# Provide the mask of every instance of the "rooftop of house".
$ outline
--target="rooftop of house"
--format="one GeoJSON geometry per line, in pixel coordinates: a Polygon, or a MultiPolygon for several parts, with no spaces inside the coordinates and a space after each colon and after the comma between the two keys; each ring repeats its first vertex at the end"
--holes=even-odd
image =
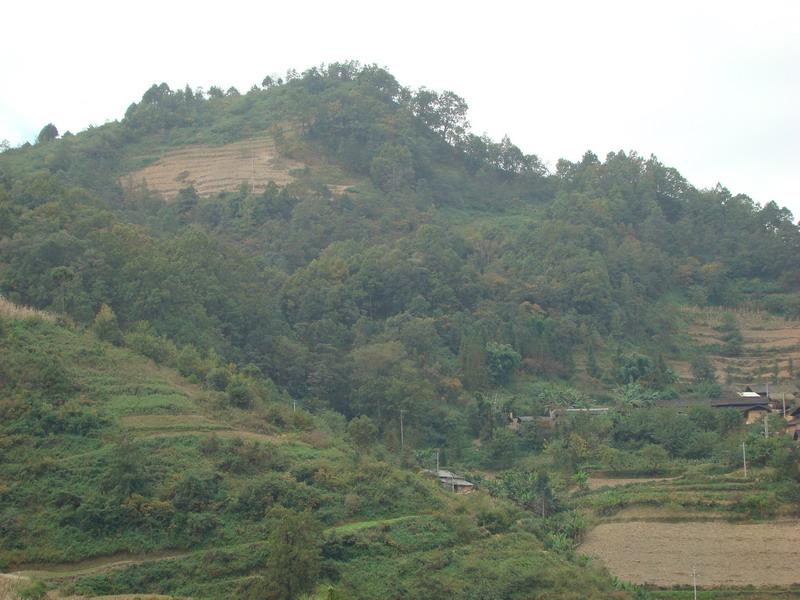
{"type": "Polygon", "coordinates": [[[466,487],[474,487],[473,483],[454,473],[448,470],[440,469],[423,469],[424,473],[435,477],[438,479],[439,483],[443,485],[461,488],[466,487]]]}
{"type": "Polygon", "coordinates": [[[768,394],[773,397],[777,394],[784,394],[793,395],[798,392],[797,386],[793,383],[789,382],[782,382],[784,383],[756,384],[748,384],[742,387],[740,393],[746,393],[757,394],[761,396],[765,396],[768,394]]]}

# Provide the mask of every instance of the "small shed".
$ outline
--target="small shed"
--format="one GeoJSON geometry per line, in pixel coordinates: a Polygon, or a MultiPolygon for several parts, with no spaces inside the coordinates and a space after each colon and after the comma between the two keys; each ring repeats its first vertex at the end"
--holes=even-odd
{"type": "Polygon", "coordinates": [[[473,483],[450,471],[441,469],[437,470],[431,470],[425,469],[424,473],[430,476],[437,478],[440,484],[443,487],[457,494],[465,494],[474,491],[475,487],[473,483]]]}
{"type": "Polygon", "coordinates": [[[528,425],[536,423],[538,421],[537,417],[529,416],[524,416],[516,415],[511,411],[508,416],[508,425],[510,429],[514,430],[518,430],[524,425],[528,425]]]}

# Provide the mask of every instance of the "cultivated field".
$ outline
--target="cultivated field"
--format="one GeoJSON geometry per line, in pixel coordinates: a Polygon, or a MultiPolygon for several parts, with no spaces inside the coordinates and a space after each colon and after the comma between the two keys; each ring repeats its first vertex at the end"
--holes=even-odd
{"type": "MultiPolygon", "coordinates": [[[[741,331],[743,339],[741,355],[734,357],[723,356],[716,352],[710,352],[710,358],[716,369],[718,380],[724,383],[728,378],[735,382],[762,382],[772,378],[774,367],[777,360],[780,379],[789,378],[788,365],[788,358],[800,369],[800,321],[788,320],[765,312],[725,309],[686,307],[683,311],[689,322],[689,333],[697,343],[710,349],[722,346],[722,335],[716,328],[721,325],[725,312],[733,315],[741,331]]],[[[683,381],[691,380],[691,370],[688,362],[676,361],[673,366],[683,381]]]]}
{"type": "Polygon", "coordinates": [[[626,581],[660,586],[691,585],[693,565],[697,571],[697,585],[702,587],[723,586],[790,586],[800,582],[800,573],[792,566],[800,563],[800,523],[785,521],[765,523],[734,524],[722,522],[685,522],[673,523],[638,521],[603,523],[590,531],[580,549],[581,553],[595,557],[608,567],[612,574],[626,581]]]}
{"type": "Polygon", "coordinates": [[[193,185],[201,197],[224,191],[235,191],[245,181],[256,191],[262,191],[270,180],[282,186],[292,181],[290,170],[304,168],[304,163],[281,156],[271,138],[262,137],[216,146],[197,144],[167,152],[158,161],[122,178],[122,184],[129,186],[145,185],[150,189],[160,192],[166,199],[173,199],[180,189],[193,185]]]}

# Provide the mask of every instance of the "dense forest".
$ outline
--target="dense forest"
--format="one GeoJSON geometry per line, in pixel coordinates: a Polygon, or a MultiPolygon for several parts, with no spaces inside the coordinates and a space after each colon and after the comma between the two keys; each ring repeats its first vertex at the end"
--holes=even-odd
{"type": "MultiPolygon", "coordinates": [[[[381,448],[375,461],[392,461],[393,486],[406,486],[402,469],[430,465],[434,450],[481,481],[480,469],[503,471],[528,456],[527,469],[485,479],[483,487],[509,506],[463,510],[484,516],[480,526],[507,531],[513,511],[546,505],[542,518],[574,509],[564,498],[572,478],[580,485],[588,463],[625,473],[666,473],[683,459],[735,464],[741,430],[737,414],[697,406],[690,423],[668,403],[680,396],[706,400],[720,394],[722,384],[708,364],[707,351],[685,335],[680,307],[752,308],[792,319],[800,318],[800,229],[787,209],[717,188],[698,190],[659,159],[622,151],[547,166],[505,138],[498,142],[471,132],[465,100],[452,92],[405,88],[386,70],[370,65],[337,63],[269,78],[246,92],[152,86],[119,120],[72,135],[47,124],[35,143],[0,153],[0,293],[6,302],[48,311],[60,324],[23,325],[7,318],[0,333],[7,359],[0,366],[4,428],[0,456],[19,466],[60,436],[94,438],[83,451],[99,450],[99,434],[125,415],[98,409],[111,392],[74,374],[84,365],[135,363],[175,371],[188,385],[205,391],[208,406],[240,424],[263,419],[268,434],[308,435],[319,430],[339,444],[381,448]],[[125,178],[176,148],[200,144],[214,147],[262,136],[273,140],[281,155],[305,165],[290,172],[291,182],[256,188],[247,182],[207,196],[189,184],[173,198],[125,178]],[[600,405],[618,409],[600,420],[577,419],[550,433],[534,429],[514,433],[505,426],[508,412],[545,416],[552,407],[600,405]],[[679,381],[672,361],[689,361],[693,378],[679,381]]],[[[94,539],[129,531],[122,545],[99,543],[93,552],[188,547],[225,528],[225,538],[268,509],[259,499],[268,492],[287,510],[314,510],[323,526],[331,527],[348,517],[333,508],[344,486],[325,488],[292,457],[215,441],[216,447],[197,446],[210,470],[176,485],[161,471],[150,483],[144,475],[118,488],[99,470],[78,487],[110,486],[111,505],[60,482],[65,494],[50,499],[64,529],[94,539]],[[223,489],[235,489],[260,468],[279,472],[259,490],[244,488],[221,521],[211,521],[223,489]],[[125,521],[133,498],[172,506],[152,505],[155,521],[125,521]],[[144,543],[161,517],[174,525],[167,537],[144,543]]],[[[22,508],[32,492],[0,483],[0,496],[11,500],[0,516],[6,564],[69,559],[50,550],[28,554],[8,536],[32,541],[44,526],[22,508]]],[[[104,452],[97,469],[124,474],[145,450],[126,437],[104,452]]],[[[565,518],[516,534],[574,551],[565,518]]],[[[791,482],[798,476],[781,441],[765,440],[760,460],[791,482]]],[[[367,484],[348,516],[389,517],[367,484]]],[[[406,513],[446,502],[422,487],[417,498],[397,498],[406,513]]],[[[345,587],[355,597],[370,597],[365,574],[353,570],[345,587]]],[[[449,521],[442,536],[474,536],[449,521]]],[[[106,581],[92,589],[99,593],[132,585],[106,581]]],[[[3,475],[10,482],[27,472],[11,465],[3,475]]],[[[273,513],[266,522],[291,524],[294,517],[273,513]]],[[[793,495],[792,486],[775,491],[778,504],[793,495]]],[[[728,325],[731,353],[737,345],[736,323],[728,325]]],[[[521,598],[508,590],[476,598],[521,598]]],[[[357,467],[336,466],[356,482],[357,467]]],[[[192,461],[183,455],[168,468],[182,468],[192,461]]],[[[418,587],[398,597],[421,597],[418,587]]],[[[295,598],[300,589],[275,595],[295,598]]],[[[47,464],[35,476],[50,477],[47,464]]]]}

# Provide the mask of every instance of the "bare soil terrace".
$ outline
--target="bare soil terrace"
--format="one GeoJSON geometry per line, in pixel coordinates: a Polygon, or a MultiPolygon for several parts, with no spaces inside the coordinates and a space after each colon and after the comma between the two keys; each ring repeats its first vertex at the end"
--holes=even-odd
{"type": "Polygon", "coordinates": [[[270,180],[282,186],[293,181],[291,170],[305,168],[305,163],[282,156],[277,149],[274,140],[269,137],[261,137],[217,146],[199,144],[188,146],[167,152],[156,162],[122,177],[122,184],[131,187],[145,185],[148,189],[160,192],[167,200],[176,198],[179,190],[193,185],[201,197],[224,191],[235,191],[243,182],[248,184],[256,191],[262,191],[270,180]]]}
{"type": "MultiPolygon", "coordinates": [[[[780,379],[791,378],[788,368],[788,359],[791,358],[795,365],[800,365],[800,321],[789,320],[763,312],[729,309],[687,307],[682,311],[689,321],[689,334],[702,346],[713,347],[722,345],[722,334],[716,329],[721,324],[724,313],[730,313],[736,320],[743,337],[742,351],[737,357],[731,357],[713,353],[709,356],[716,370],[719,382],[724,382],[730,377],[739,382],[759,382],[771,375],[777,360],[780,379]]],[[[682,380],[687,381],[691,380],[691,371],[689,363],[684,361],[675,361],[672,365],[682,380]]]]}
{"type": "Polygon", "coordinates": [[[800,524],[796,521],[738,524],[710,522],[669,523],[646,521],[602,523],[590,531],[579,549],[581,553],[597,558],[618,578],[636,583],[660,586],[691,585],[693,565],[697,571],[697,585],[702,587],[769,586],[791,586],[800,583],[800,573],[791,566],[800,562],[800,524]]]}

